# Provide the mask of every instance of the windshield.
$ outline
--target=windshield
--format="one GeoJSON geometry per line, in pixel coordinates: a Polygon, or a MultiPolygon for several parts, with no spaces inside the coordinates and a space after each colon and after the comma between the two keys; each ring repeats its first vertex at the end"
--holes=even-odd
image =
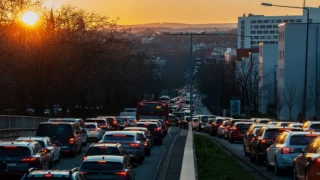
{"type": "Polygon", "coordinates": [[[266,129],[265,132],[264,136],[267,138],[276,138],[278,135],[286,130],[295,131],[303,131],[298,129],[292,129],[286,128],[280,129],[280,128],[278,129],[266,129]]]}
{"type": "Polygon", "coordinates": [[[124,119],[122,118],[116,118],[119,124],[120,122],[121,124],[124,123],[124,119]]]}
{"type": "Polygon", "coordinates": [[[293,135],[290,140],[290,145],[294,145],[305,146],[310,142],[318,136],[314,135],[293,135]]]}
{"type": "Polygon", "coordinates": [[[53,123],[51,124],[40,124],[38,127],[36,134],[36,136],[44,136],[61,135],[68,135],[72,136],[73,134],[72,126],[68,124],[57,124],[53,123]]]}
{"type": "Polygon", "coordinates": [[[95,129],[97,127],[93,124],[86,124],[86,128],[91,129],[95,129]]]}
{"type": "Polygon", "coordinates": [[[86,156],[101,155],[120,155],[120,152],[118,148],[116,147],[101,146],[98,146],[94,147],[90,147],[87,151],[86,156]]]}
{"type": "Polygon", "coordinates": [[[18,157],[16,156],[21,157],[29,157],[31,154],[31,150],[30,152],[29,148],[25,147],[9,146],[8,147],[4,146],[0,146],[0,157],[8,157],[13,156],[18,157]]]}
{"type": "Polygon", "coordinates": [[[134,141],[134,135],[118,134],[115,134],[111,135],[106,135],[104,136],[104,140],[117,141],[134,141]]]}
{"type": "Polygon", "coordinates": [[[248,130],[251,125],[252,124],[237,124],[236,127],[241,130],[248,130]]]}
{"type": "Polygon", "coordinates": [[[166,112],[166,106],[161,105],[163,104],[155,103],[144,103],[141,105],[139,105],[139,112],[142,113],[162,113],[166,112]]]}
{"type": "Polygon", "coordinates": [[[310,127],[310,129],[313,129],[320,130],[320,124],[312,124],[310,127]]]}
{"type": "Polygon", "coordinates": [[[223,120],[224,119],[218,119],[214,122],[217,124],[222,124],[223,120]]]}
{"type": "Polygon", "coordinates": [[[105,163],[93,162],[83,162],[80,166],[79,170],[82,171],[88,171],[86,170],[93,171],[99,171],[103,170],[110,171],[119,170],[123,169],[123,164],[118,162],[109,162],[109,161],[105,163]]]}

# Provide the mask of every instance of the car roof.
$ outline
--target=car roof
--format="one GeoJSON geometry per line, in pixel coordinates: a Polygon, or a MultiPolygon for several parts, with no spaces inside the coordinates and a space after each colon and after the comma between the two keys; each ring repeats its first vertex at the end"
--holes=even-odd
{"type": "Polygon", "coordinates": [[[35,176],[39,175],[50,174],[60,177],[58,176],[66,176],[66,178],[70,176],[70,172],[73,173],[74,173],[74,172],[67,170],[34,170],[30,172],[29,171],[28,176],[31,175],[29,176],[35,175],[35,176]]]}
{"type": "Polygon", "coordinates": [[[289,130],[285,132],[292,134],[290,135],[302,135],[309,134],[320,135],[320,132],[314,132],[300,131],[292,131],[289,130]]]}
{"type": "Polygon", "coordinates": [[[253,124],[253,122],[235,122],[236,126],[238,124],[253,124]]]}
{"type": "Polygon", "coordinates": [[[36,136],[38,137],[20,137],[15,140],[40,140],[51,139],[48,137],[40,137],[36,136]]]}
{"type": "Polygon", "coordinates": [[[85,124],[93,124],[97,125],[99,123],[93,122],[85,122],[85,124]]]}
{"type": "Polygon", "coordinates": [[[105,135],[120,134],[132,135],[136,135],[136,132],[132,131],[109,131],[105,133],[105,135]]]}
{"type": "Polygon", "coordinates": [[[61,120],[72,121],[83,120],[80,118],[50,118],[49,121],[52,120],[61,120]]]}
{"type": "Polygon", "coordinates": [[[135,124],[157,124],[157,122],[154,122],[147,121],[143,122],[138,122],[135,124]]]}
{"type": "Polygon", "coordinates": [[[28,142],[18,141],[1,141],[0,144],[0,146],[13,146],[24,147],[29,146],[35,143],[39,143],[35,141],[28,142]]]}
{"type": "Polygon", "coordinates": [[[66,124],[73,125],[76,123],[72,122],[43,122],[39,124],[66,124]]]}
{"type": "Polygon", "coordinates": [[[100,120],[101,122],[101,120],[105,121],[105,119],[101,118],[87,118],[86,121],[89,120],[100,120]]]}
{"type": "Polygon", "coordinates": [[[95,143],[90,146],[91,147],[97,147],[106,146],[111,147],[115,147],[121,145],[118,143],[106,143],[100,142],[102,143],[95,143]]]}
{"type": "Polygon", "coordinates": [[[137,130],[141,129],[148,130],[148,128],[144,127],[128,127],[124,128],[124,130],[128,129],[133,130],[137,130]]]}
{"type": "Polygon", "coordinates": [[[82,162],[94,162],[104,160],[108,162],[108,161],[113,162],[117,162],[122,163],[124,159],[124,157],[122,156],[106,155],[95,155],[93,156],[87,156],[87,158],[82,162]]]}
{"type": "Polygon", "coordinates": [[[161,119],[142,119],[138,121],[151,121],[149,122],[154,121],[161,121],[161,119]]]}

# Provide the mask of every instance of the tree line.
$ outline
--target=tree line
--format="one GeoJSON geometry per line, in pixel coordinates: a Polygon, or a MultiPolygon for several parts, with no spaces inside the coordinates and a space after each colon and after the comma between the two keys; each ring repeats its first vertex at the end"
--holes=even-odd
{"type": "Polygon", "coordinates": [[[120,28],[117,24],[118,19],[113,20],[104,16],[66,5],[54,11],[42,7],[43,1],[27,0],[22,1],[18,0],[1,0],[0,5],[0,107],[3,115],[12,109],[14,114],[26,114],[26,108],[34,108],[34,115],[43,116],[46,109],[50,109],[51,116],[55,116],[54,111],[54,105],[60,105],[62,110],[60,116],[90,116],[94,114],[103,114],[119,112],[126,107],[135,107],[136,103],[144,98],[145,93],[155,91],[163,79],[154,80],[151,65],[144,63],[148,56],[144,53],[134,51],[134,41],[129,30],[120,28]],[[20,18],[21,12],[25,9],[35,9],[40,15],[40,19],[35,26],[28,26],[22,23],[20,18]]]}

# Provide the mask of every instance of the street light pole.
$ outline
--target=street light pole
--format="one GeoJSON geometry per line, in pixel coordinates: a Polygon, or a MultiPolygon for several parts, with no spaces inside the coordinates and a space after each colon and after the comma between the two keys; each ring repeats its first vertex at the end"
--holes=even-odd
{"type": "Polygon", "coordinates": [[[307,78],[308,60],[308,48],[309,30],[309,9],[305,7],[288,6],[276,5],[268,3],[263,3],[260,5],[265,6],[283,7],[285,8],[302,9],[306,10],[307,12],[307,20],[306,24],[307,26],[306,30],[307,30],[306,34],[306,38],[305,55],[305,60],[304,75],[304,79],[303,96],[303,115],[305,119],[306,117],[306,108],[307,90],[307,78]]]}

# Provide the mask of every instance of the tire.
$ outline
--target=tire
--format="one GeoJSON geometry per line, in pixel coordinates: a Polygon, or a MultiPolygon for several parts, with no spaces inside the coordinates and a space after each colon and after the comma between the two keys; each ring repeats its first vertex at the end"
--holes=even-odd
{"type": "Polygon", "coordinates": [[[274,163],[274,174],[277,176],[281,175],[282,173],[281,169],[278,167],[277,159],[275,156],[274,163]]]}

